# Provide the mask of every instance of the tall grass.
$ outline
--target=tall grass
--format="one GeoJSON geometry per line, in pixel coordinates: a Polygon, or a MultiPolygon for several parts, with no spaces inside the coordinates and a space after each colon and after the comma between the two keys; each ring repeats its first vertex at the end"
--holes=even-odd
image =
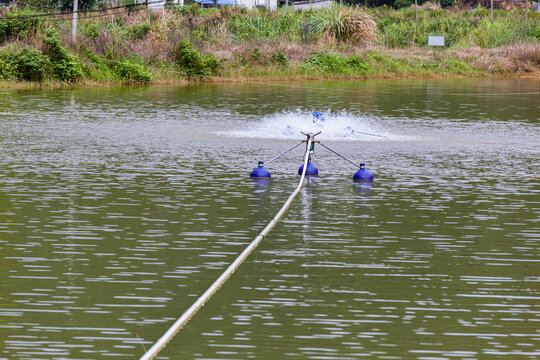
{"type": "Polygon", "coordinates": [[[336,6],[320,10],[316,18],[318,23],[322,30],[338,42],[341,42],[364,45],[370,45],[377,36],[377,24],[368,13],[361,8],[356,6],[350,7],[342,7],[335,5],[336,6]]]}
{"type": "Polygon", "coordinates": [[[284,10],[276,13],[261,12],[253,12],[249,15],[239,14],[231,17],[227,22],[227,27],[232,41],[261,40],[276,40],[284,38],[290,41],[298,41],[305,37],[304,35],[305,27],[309,25],[312,17],[310,13],[288,10],[284,10]]]}

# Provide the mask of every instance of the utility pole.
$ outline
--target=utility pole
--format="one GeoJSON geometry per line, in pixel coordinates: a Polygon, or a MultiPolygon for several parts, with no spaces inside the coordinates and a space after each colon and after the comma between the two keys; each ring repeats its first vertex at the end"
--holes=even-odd
{"type": "Polygon", "coordinates": [[[74,43],[76,42],[77,34],[77,25],[78,5],[78,0],[74,0],[73,14],[72,23],[72,42],[74,43]]]}
{"type": "Polygon", "coordinates": [[[417,3],[417,0],[415,0],[415,19],[418,20],[418,14],[417,5],[418,7],[417,3]]]}
{"type": "Polygon", "coordinates": [[[493,20],[493,0],[491,0],[490,3],[490,16],[492,22],[493,20]]]}

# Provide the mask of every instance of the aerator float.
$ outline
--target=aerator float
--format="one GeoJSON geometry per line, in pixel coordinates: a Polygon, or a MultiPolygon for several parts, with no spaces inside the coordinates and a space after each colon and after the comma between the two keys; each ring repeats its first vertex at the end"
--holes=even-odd
{"type": "MultiPolygon", "coordinates": [[[[286,154],[302,144],[306,143],[306,156],[308,156],[305,175],[313,177],[318,176],[319,170],[312,162],[311,156],[314,155],[316,143],[320,145],[338,156],[352,164],[359,169],[353,176],[353,182],[372,182],[374,178],[373,174],[366,169],[364,163],[358,164],[354,162],[323,144],[314,138],[322,132],[312,133],[306,133],[302,132],[302,134],[306,136],[306,139],[280,154],[269,160],[265,163],[267,164],[286,154]],[[310,147],[309,152],[307,150],[308,143],[310,147]]],[[[251,179],[270,180],[271,176],[270,172],[264,167],[264,161],[259,161],[258,167],[253,170],[250,175],[251,179]]],[[[324,124],[325,120],[323,113],[317,111],[313,113],[313,123],[318,126],[322,126],[324,124]]],[[[302,164],[297,171],[300,176],[303,173],[304,165],[302,164]]],[[[380,135],[365,133],[363,134],[381,137],[385,137],[380,135]]]]}

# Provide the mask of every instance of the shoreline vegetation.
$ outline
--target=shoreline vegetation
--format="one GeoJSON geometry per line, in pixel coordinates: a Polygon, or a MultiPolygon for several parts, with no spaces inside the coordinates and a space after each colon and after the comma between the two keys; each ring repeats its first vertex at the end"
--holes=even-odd
{"type": "Polygon", "coordinates": [[[76,43],[71,40],[71,18],[67,15],[51,17],[30,9],[13,8],[0,16],[0,88],[17,88],[138,84],[184,84],[198,82],[318,80],[389,78],[523,77],[540,78],[540,14],[532,11],[515,10],[509,11],[495,10],[493,21],[487,9],[459,10],[427,9],[418,11],[418,20],[412,8],[397,10],[388,7],[370,8],[347,6],[305,11],[282,8],[272,13],[263,9],[248,10],[230,7],[202,9],[192,4],[179,8],[173,5],[160,12],[154,12],[138,7],[80,14],[76,43]],[[446,48],[427,47],[427,35],[445,35],[446,48]]]}

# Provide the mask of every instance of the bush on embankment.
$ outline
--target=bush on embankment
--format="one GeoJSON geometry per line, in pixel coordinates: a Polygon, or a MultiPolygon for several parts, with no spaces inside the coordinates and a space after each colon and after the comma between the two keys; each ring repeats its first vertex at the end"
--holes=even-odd
{"type": "Polygon", "coordinates": [[[281,9],[276,12],[227,8],[202,10],[195,6],[173,7],[161,13],[143,12],[127,12],[121,16],[80,17],[77,43],[70,42],[70,22],[46,22],[40,17],[24,17],[35,13],[25,10],[13,10],[0,20],[0,80],[7,80],[115,83],[146,83],[156,79],[160,81],[206,77],[319,78],[383,76],[422,76],[500,74],[516,72],[538,72],[538,60],[540,52],[540,15],[530,12],[526,21],[522,12],[495,11],[493,22],[485,10],[467,11],[421,10],[417,21],[412,9],[396,11],[388,8],[368,9],[349,6],[307,11],[281,9]],[[434,34],[446,36],[447,50],[434,51],[427,48],[427,37],[434,34]]]}
{"type": "Polygon", "coordinates": [[[15,80],[41,82],[46,76],[46,72],[50,64],[50,59],[40,51],[29,47],[17,48],[14,46],[8,46],[10,47],[5,47],[0,50],[0,80],[15,80]]]}
{"type": "Polygon", "coordinates": [[[0,79],[5,80],[20,80],[41,82],[45,79],[51,79],[66,82],[74,82],[82,78],[83,74],[82,66],[77,56],[69,53],[67,49],[60,42],[56,29],[50,28],[43,39],[43,51],[26,46],[19,48],[14,45],[5,47],[0,50],[0,79]]]}

